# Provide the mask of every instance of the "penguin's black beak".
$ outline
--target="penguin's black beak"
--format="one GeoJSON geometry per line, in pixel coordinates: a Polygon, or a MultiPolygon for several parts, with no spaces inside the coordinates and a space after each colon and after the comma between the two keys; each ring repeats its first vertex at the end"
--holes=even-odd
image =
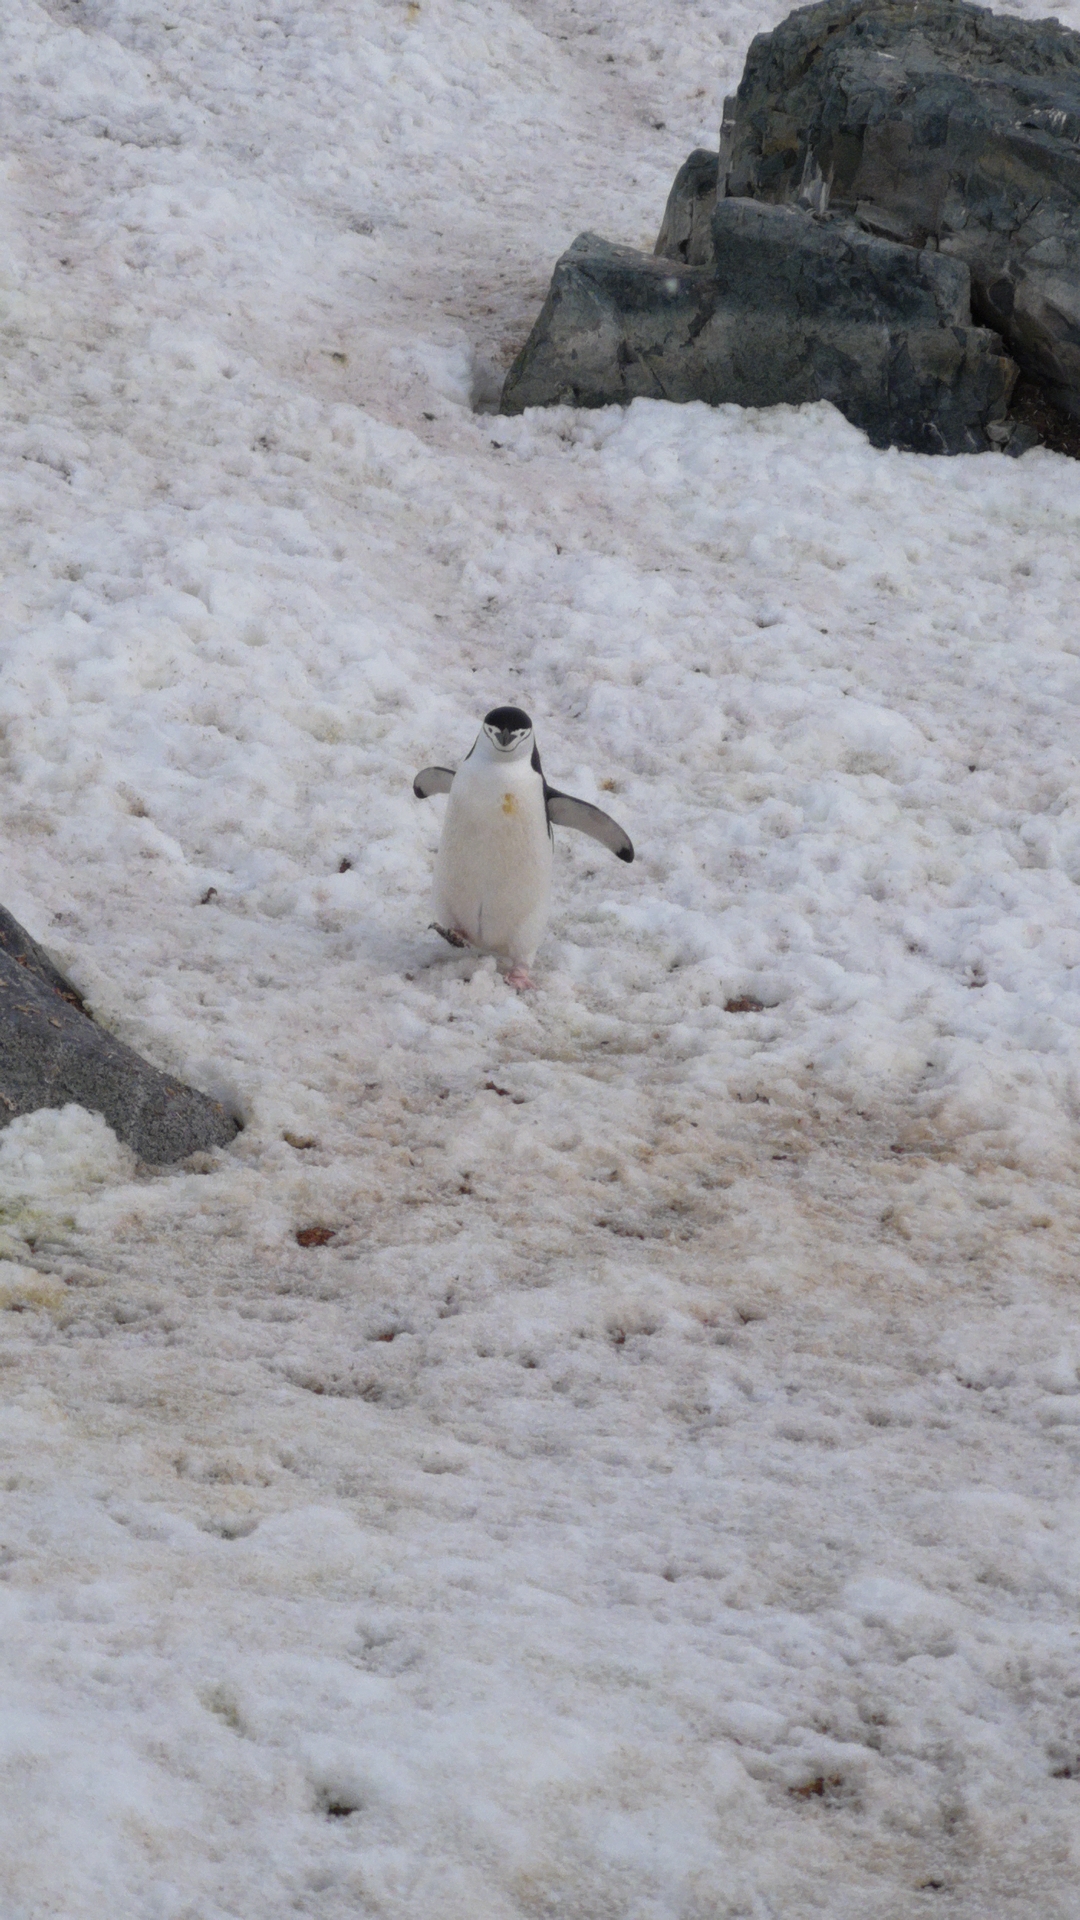
{"type": "Polygon", "coordinates": [[[510,728],[500,728],[498,731],[498,737],[500,745],[504,748],[508,748],[511,744],[514,737],[514,730],[510,728]]]}

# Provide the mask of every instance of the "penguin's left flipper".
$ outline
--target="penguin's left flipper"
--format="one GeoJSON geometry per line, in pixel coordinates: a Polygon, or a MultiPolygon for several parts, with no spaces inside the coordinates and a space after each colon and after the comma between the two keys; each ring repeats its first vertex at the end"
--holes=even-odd
{"type": "Polygon", "coordinates": [[[621,859],[628,863],[634,860],[634,848],[626,832],[606,813],[591,804],[548,787],[546,794],[548,819],[553,824],[567,827],[581,832],[604,844],[621,859]]]}
{"type": "Polygon", "coordinates": [[[449,792],[454,778],[454,773],[450,770],[439,767],[431,767],[421,770],[416,776],[413,783],[413,790],[416,797],[424,799],[436,794],[449,792]]]}

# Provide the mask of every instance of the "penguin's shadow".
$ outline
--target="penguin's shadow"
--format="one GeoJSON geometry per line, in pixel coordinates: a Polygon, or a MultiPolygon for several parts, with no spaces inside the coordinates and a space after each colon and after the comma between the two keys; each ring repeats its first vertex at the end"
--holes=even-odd
{"type": "Polygon", "coordinates": [[[382,929],[370,926],[355,929],[353,946],[354,956],[374,972],[394,975],[413,982],[424,979],[434,984],[441,977],[468,982],[488,958],[469,946],[455,949],[436,932],[428,929],[422,923],[409,931],[402,929],[382,929]]]}

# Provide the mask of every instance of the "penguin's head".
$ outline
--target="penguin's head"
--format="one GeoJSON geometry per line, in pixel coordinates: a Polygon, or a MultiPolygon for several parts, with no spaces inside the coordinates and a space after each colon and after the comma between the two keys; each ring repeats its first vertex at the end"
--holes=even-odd
{"type": "Polygon", "coordinates": [[[530,717],[521,709],[513,706],[502,706],[491,710],[485,717],[482,727],[482,735],[499,760],[516,759],[531,751],[532,725],[530,717]]]}

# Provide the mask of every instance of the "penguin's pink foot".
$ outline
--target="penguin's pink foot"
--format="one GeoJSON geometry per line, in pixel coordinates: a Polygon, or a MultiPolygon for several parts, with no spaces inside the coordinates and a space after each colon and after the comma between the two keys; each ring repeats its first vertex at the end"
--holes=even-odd
{"type": "Polygon", "coordinates": [[[435,931],[454,948],[460,949],[469,946],[470,942],[467,935],[457,929],[447,929],[436,923],[430,923],[430,929],[435,931]]]}
{"type": "Polygon", "coordinates": [[[518,962],[505,975],[506,984],[518,991],[533,989],[536,985],[526,965],[518,962]]]}

